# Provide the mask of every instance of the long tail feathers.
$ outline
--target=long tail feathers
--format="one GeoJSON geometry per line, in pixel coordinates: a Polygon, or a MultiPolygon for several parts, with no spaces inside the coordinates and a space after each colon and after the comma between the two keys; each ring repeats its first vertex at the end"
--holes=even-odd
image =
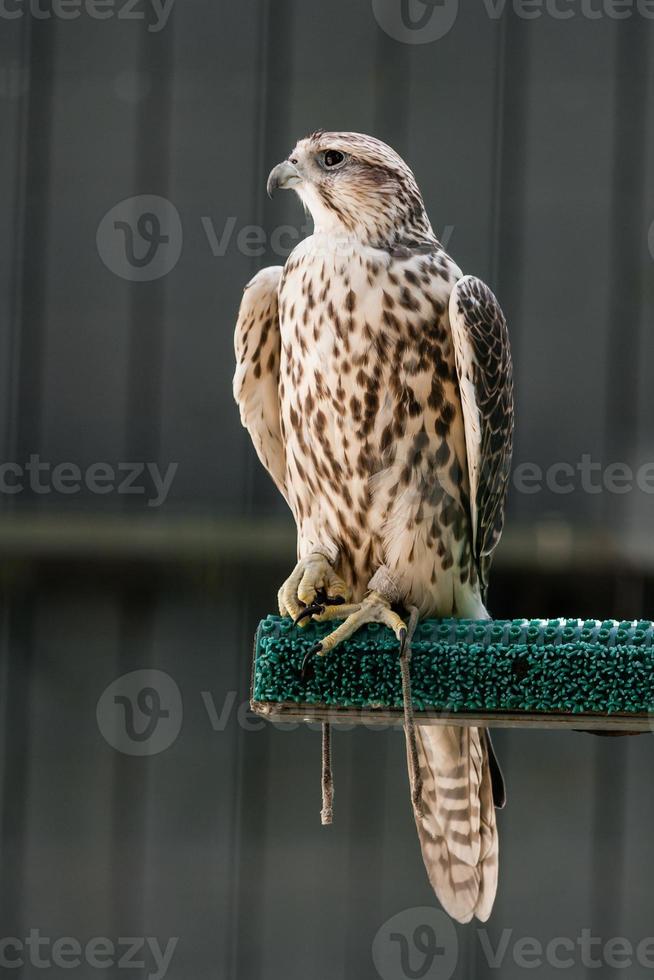
{"type": "Polygon", "coordinates": [[[445,910],[459,922],[469,922],[474,916],[485,922],[490,915],[497,888],[499,851],[487,733],[483,729],[449,726],[416,726],[416,736],[422,784],[422,815],[416,814],[416,823],[424,861],[431,884],[445,910]]]}

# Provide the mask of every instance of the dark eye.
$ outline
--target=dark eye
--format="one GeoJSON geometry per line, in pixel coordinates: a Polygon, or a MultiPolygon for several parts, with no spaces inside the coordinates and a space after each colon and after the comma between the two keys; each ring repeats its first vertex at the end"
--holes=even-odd
{"type": "Polygon", "coordinates": [[[324,166],[327,168],[331,168],[336,167],[342,163],[345,159],[344,154],[339,151],[330,149],[325,151],[323,157],[324,166]]]}

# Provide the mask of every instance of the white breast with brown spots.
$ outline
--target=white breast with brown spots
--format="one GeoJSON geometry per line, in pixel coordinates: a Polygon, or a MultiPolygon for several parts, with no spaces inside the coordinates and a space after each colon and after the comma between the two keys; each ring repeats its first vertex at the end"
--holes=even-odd
{"type": "Polygon", "coordinates": [[[374,572],[384,563],[405,598],[417,606],[422,615],[483,615],[470,543],[464,430],[447,308],[451,290],[462,272],[443,251],[393,254],[343,240],[337,245],[318,235],[304,240],[288,258],[278,291],[281,336],[280,393],[282,436],[286,449],[287,493],[298,527],[298,557],[321,549],[338,561],[337,568],[361,599],[374,572]]]}

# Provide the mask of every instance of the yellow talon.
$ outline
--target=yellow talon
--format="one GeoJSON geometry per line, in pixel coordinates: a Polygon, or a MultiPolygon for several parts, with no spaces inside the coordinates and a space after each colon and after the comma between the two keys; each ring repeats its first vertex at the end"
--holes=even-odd
{"type": "Polygon", "coordinates": [[[343,623],[330,634],[322,640],[320,654],[323,655],[332,650],[340,643],[348,639],[363,626],[369,623],[380,622],[392,629],[400,643],[403,636],[402,630],[406,632],[406,625],[400,616],[393,611],[389,601],[379,593],[371,592],[361,603],[344,606],[328,607],[321,615],[314,617],[318,622],[322,622],[334,619],[344,619],[343,623]]]}
{"type": "MultiPolygon", "coordinates": [[[[309,607],[316,602],[318,595],[324,594],[327,600],[342,599],[346,601],[351,597],[348,586],[337,574],[330,563],[324,555],[315,553],[300,560],[291,574],[278,592],[278,603],[281,616],[289,616],[295,620],[309,607]]],[[[308,618],[298,625],[307,625],[308,618]]]]}

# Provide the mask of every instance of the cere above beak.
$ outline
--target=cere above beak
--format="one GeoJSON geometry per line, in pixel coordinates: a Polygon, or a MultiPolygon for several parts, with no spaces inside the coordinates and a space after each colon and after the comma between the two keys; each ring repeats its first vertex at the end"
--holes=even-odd
{"type": "Polygon", "coordinates": [[[301,177],[295,165],[287,160],[275,166],[268,177],[267,186],[268,195],[272,198],[274,191],[278,189],[288,189],[301,182],[301,177]]]}

